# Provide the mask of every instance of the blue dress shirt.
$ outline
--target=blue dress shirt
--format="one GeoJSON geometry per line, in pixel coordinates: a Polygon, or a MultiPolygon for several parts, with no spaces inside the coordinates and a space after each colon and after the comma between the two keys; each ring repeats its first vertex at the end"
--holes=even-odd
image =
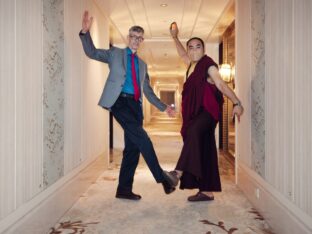
{"type": "MultiPolygon", "coordinates": [[[[134,89],[132,79],[132,71],[131,56],[132,52],[130,48],[128,46],[127,49],[127,62],[126,75],[126,79],[123,87],[122,92],[130,94],[134,94],[134,89]]],[[[139,87],[140,87],[139,72],[139,67],[138,58],[135,54],[135,65],[137,82],[139,87]]]]}

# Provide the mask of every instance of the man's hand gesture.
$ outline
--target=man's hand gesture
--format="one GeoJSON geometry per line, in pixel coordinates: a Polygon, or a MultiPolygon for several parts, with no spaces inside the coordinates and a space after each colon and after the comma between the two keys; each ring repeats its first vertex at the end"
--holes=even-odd
{"type": "Polygon", "coordinates": [[[165,110],[169,117],[175,117],[176,112],[175,112],[174,108],[173,108],[169,106],[167,106],[166,110],[165,110]]]}
{"type": "Polygon", "coordinates": [[[236,115],[239,123],[240,121],[240,117],[243,113],[244,112],[244,108],[240,105],[241,106],[236,106],[233,108],[232,117],[234,117],[236,115]]]}
{"type": "Polygon", "coordinates": [[[170,33],[173,38],[177,38],[179,32],[178,27],[176,23],[177,22],[173,22],[172,24],[171,22],[170,29],[170,33]]]}
{"type": "Polygon", "coordinates": [[[87,11],[85,11],[83,15],[82,24],[82,33],[85,33],[89,31],[92,25],[93,19],[93,17],[90,17],[89,19],[89,12],[87,11]]]}

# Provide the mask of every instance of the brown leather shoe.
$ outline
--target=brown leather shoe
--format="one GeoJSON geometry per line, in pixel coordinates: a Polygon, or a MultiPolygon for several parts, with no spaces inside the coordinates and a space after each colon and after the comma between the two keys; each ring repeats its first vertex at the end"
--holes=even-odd
{"type": "Polygon", "coordinates": [[[199,192],[195,195],[191,196],[188,197],[188,201],[192,202],[205,201],[210,201],[214,200],[214,196],[211,197],[203,193],[199,192]]]}

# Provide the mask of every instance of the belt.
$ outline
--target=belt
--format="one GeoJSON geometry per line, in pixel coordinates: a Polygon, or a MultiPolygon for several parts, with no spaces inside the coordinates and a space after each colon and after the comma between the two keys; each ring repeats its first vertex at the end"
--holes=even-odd
{"type": "Polygon", "coordinates": [[[120,97],[128,98],[132,98],[133,99],[134,98],[134,94],[130,94],[122,92],[120,93],[120,97]]]}

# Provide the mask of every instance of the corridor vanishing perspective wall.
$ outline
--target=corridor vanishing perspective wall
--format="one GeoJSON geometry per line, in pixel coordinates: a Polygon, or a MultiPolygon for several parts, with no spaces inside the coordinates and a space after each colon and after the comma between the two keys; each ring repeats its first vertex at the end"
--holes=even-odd
{"type": "MultiPolygon", "coordinates": [[[[97,46],[103,48],[109,48],[109,29],[107,20],[92,0],[14,0],[10,1],[0,0],[0,25],[3,31],[0,37],[0,95],[0,133],[0,233],[11,228],[13,224],[35,211],[35,207],[41,205],[65,184],[97,158],[108,154],[108,113],[97,105],[108,71],[107,66],[98,62],[89,60],[84,54],[78,34],[81,28],[81,22],[83,11],[87,8],[95,18],[91,33],[97,46]]],[[[36,225],[40,233],[46,232],[59,216],[63,209],[70,206],[77,199],[72,196],[80,196],[75,186],[76,193],[69,193],[62,196],[68,203],[61,204],[61,200],[50,210],[46,210],[47,215],[40,215],[43,220],[36,218],[36,225]]],[[[22,232],[16,230],[16,233],[27,233],[27,225],[24,223],[22,232]]]]}
{"type": "Polygon", "coordinates": [[[242,97],[246,113],[238,127],[238,184],[273,228],[276,233],[312,233],[312,175],[311,170],[312,164],[311,153],[312,131],[311,119],[312,115],[311,102],[312,83],[310,76],[312,69],[311,64],[312,45],[311,47],[312,33],[311,27],[312,23],[312,2],[308,0],[278,0],[274,1],[250,0],[236,0],[237,50],[237,62],[236,67],[239,97],[242,97]]]}

